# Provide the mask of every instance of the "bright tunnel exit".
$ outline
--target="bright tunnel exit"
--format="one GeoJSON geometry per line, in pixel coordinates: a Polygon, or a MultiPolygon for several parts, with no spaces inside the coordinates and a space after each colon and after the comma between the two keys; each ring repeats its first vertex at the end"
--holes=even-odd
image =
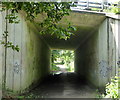
{"type": "Polygon", "coordinates": [[[52,74],[57,74],[70,72],[74,72],[74,51],[70,50],[51,50],[51,66],[50,70],[52,74]]]}

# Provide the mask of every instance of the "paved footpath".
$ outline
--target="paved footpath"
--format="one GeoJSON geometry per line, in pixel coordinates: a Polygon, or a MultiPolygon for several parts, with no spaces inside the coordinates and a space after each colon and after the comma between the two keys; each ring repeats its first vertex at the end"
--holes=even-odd
{"type": "Polygon", "coordinates": [[[60,74],[56,75],[58,74],[51,75],[44,80],[40,85],[33,90],[32,89],[31,94],[33,94],[37,97],[42,98],[96,98],[96,89],[87,85],[87,83],[82,79],[78,78],[78,76],[74,73],[61,73],[63,74],[60,74]]]}

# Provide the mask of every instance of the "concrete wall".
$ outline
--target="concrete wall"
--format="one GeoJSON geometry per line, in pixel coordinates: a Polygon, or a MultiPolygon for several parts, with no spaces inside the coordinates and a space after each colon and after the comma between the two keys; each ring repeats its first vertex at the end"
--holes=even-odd
{"type": "Polygon", "coordinates": [[[90,82],[91,82],[95,85],[96,84],[98,84],[98,80],[97,80],[99,75],[98,74],[98,59],[99,61],[98,57],[99,53],[98,52],[98,41],[97,36],[98,38],[98,34],[96,31],[92,36],[88,37],[90,38],[88,39],[76,50],[75,51],[75,70],[80,76],[81,77],[85,79],[90,82]]]}
{"type": "Polygon", "coordinates": [[[98,76],[97,74],[98,78],[98,86],[101,87],[105,86],[105,83],[106,85],[109,79],[109,73],[108,58],[108,48],[109,50],[108,46],[109,42],[108,44],[108,34],[109,36],[108,29],[109,31],[108,26],[108,21],[107,20],[109,19],[106,19],[100,26],[98,30],[98,34],[99,34],[97,39],[98,41],[98,62],[96,62],[98,66],[97,65],[98,69],[97,68],[98,72],[98,76]]]}
{"type": "Polygon", "coordinates": [[[104,87],[107,82],[110,81],[110,77],[112,77],[116,75],[118,70],[117,71],[118,51],[118,47],[117,49],[118,41],[118,35],[117,28],[118,22],[113,19],[110,18],[106,18],[108,19],[104,20],[98,28],[98,30],[91,35],[80,47],[75,50],[75,62],[76,72],[79,73],[80,77],[87,79],[87,81],[93,84],[94,86],[99,87],[104,87]],[[115,25],[111,26],[111,21],[113,20],[114,24],[115,25]]]}
{"type": "MultiPolygon", "coordinates": [[[[118,74],[120,78],[120,42],[118,42],[118,61],[119,61],[118,65],[119,63],[118,67],[118,71],[119,73],[118,74]]],[[[120,41],[120,21],[118,21],[118,34],[119,32],[118,37],[118,41],[120,41]]],[[[120,92],[119,91],[119,93],[120,93],[120,92]]]]}
{"type": "MultiPolygon", "coordinates": [[[[49,47],[44,40],[40,37],[39,33],[35,27],[29,22],[26,22],[24,17],[23,15],[19,15],[20,23],[18,24],[13,24],[7,23],[8,25],[8,30],[9,34],[8,41],[11,41],[15,44],[13,45],[18,45],[20,49],[20,52],[18,52],[14,51],[10,48],[7,49],[7,55],[6,62],[7,60],[6,81],[6,88],[16,91],[22,91],[30,86],[31,86],[35,84],[48,74],[49,74],[49,69],[50,55],[50,51],[49,47]]],[[[4,17],[4,14],[3,15],[4,17]]],[[[4,73],[4,70],[3,71],[4,73]]]]}
{"type": "Polygon", "coordinates": [[[110,68],[111,68],[109,76],[110,74],[111,77],[116,75],[117,73],[118,75],[118,64],[117,63],[119,59],[118,60],[119,56],[119,52],[118,54],[119,46],[118,48],[119,39],[118,34],[119,36],[119,27],[120,29],[119,23],[120,23],[119,19],[114,19],[111,17],[110,16],[108,20],[109,26],[109,39],[108,40],[109,42],[108,49],[109,47],[108,52],[109,52],[108,55],[108,63],[110,68]]]}
{"type": "MultiPolygon", "coordinates": [[[[2,45],[0,45],[0,100],[2,96],[2,53],[3,49],[2,51],[2,45]]],[[[0,42],[2,39],[2,29],[0,29],[0,42]]],[[[2,21],[2,15],[0,11],[0,21],[2,21]]],[[[2,23],[0,23],[0,27],[2,28],[2,23]]]]}

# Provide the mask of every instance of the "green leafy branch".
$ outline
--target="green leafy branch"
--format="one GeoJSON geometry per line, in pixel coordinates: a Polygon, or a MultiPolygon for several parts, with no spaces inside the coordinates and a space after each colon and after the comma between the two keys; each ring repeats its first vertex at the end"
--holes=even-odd
{"type": "Polygon", "coordinates": [[[12,48],[12,49],[17,51],[18,52],[19,52],[19,48],[17,44],[16,46],[14,45],[13,44],[13,43],[8,41],[6,44],[4,41],[1,41],[1,44],[5,45],[3,46],[7,48],[12,48]]]}
{"type": "MultiPolygon", "coordinates": [[[[36,22],[34,21],[37,16],[44,13],[47,15],[43,21],[38,23],[38,24],[41,28],[40,34],[51,34],[51,35],[55,34],[57,38],[68,40],[67,39],[74,33],[72,32],[76,30],[76,28],[74,27],[69,23],[67,27],[63,27],[59,25],[59,21],[65,16],[69,15],[70,11],[70,7],[74,5],[71,5],[71,3],[67,2],[59,2],[61,3],[55,2],[1,2],[2,4],[2,10],[0,11],[5,11],[5,10],[9,11],[9,14],[6,15],[5,19],[8,20],[9,23],[14,23],[16,24],[20,22],[20,20],[18,18],[17,13],[19,13],[19,11],[24,11],[26,14],[26,19],[32,22],[36,22]]],[[[12,42],[6,41],[1,41],[1,45],[2,43],[5,47],[10,48],[10,47],[14,50],[19,51],[18,45],[14,46],[12,42]]],[[[7,29],[4,35],[3,33],[3,37],[7,39],[8,35],[7,29]]]]}
{"type": "MultiPolygon", "coordinates": [[[[6,48],[12,48],[12,49],[17,51],[18,53],[20,49],[19,49],[18,45],[14,45],[12,42],[8,41],[6,41],[0,40],[0,44],[1,44],[6,48]]],[[[8,36],[8,31],[4,31],[3,38],[7,38],[8,36]]]]}
{"type": "Polygon", "coordinates": [[[52,35],[55,34],[58,38],[63,39],[67,39],[73,34],[72,32],[76,30],[72,25],[68,24],[68,27],[63,27],[59,25],[59,21],[65,16],[69,15],[70,11],[70,7],[74,5],[71,5],[71,3],[67,2],[59,2],[61,3],[55,2],[8,2],[10,3],[6,2],[2,2],[3,8],[2,10],[4,11],[5,9],[10,10],[11,14],[7,15],[6,17],[9,21],[11,23],[17,23],[20,21],[16,18],[18,18],[15,13],[17,13],[21,10],[25,12],[26,14],[26,19],[33,22],[36,22],[34,21],[37,16],[44,13],[47,15],[43,21],[39,23],[39,25],[41,28],[40,34],[48,34],[48,33],[52,35]]]}
{"type": "Polygon", "coordinates": [[[19,20],[18,19],[18,15],[17,17],[14,13],[10,13],[12,14],[6,15],[6,18],[4,18],[9,20],[9,23],[13,23],[17,24],[21,21],[19,20]]]}

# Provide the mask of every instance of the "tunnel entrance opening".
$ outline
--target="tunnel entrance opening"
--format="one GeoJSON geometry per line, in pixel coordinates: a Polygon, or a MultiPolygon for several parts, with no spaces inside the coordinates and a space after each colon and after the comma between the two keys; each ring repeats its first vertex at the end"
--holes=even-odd
{"type": "Polygon", "coordinates": [[[70,72],[74,72],[74,51],[70,50],[59,50],[55,49],[57,50],[51,50],[51,66],[50,70],[52,74],[57,74],[70,72]]]}

